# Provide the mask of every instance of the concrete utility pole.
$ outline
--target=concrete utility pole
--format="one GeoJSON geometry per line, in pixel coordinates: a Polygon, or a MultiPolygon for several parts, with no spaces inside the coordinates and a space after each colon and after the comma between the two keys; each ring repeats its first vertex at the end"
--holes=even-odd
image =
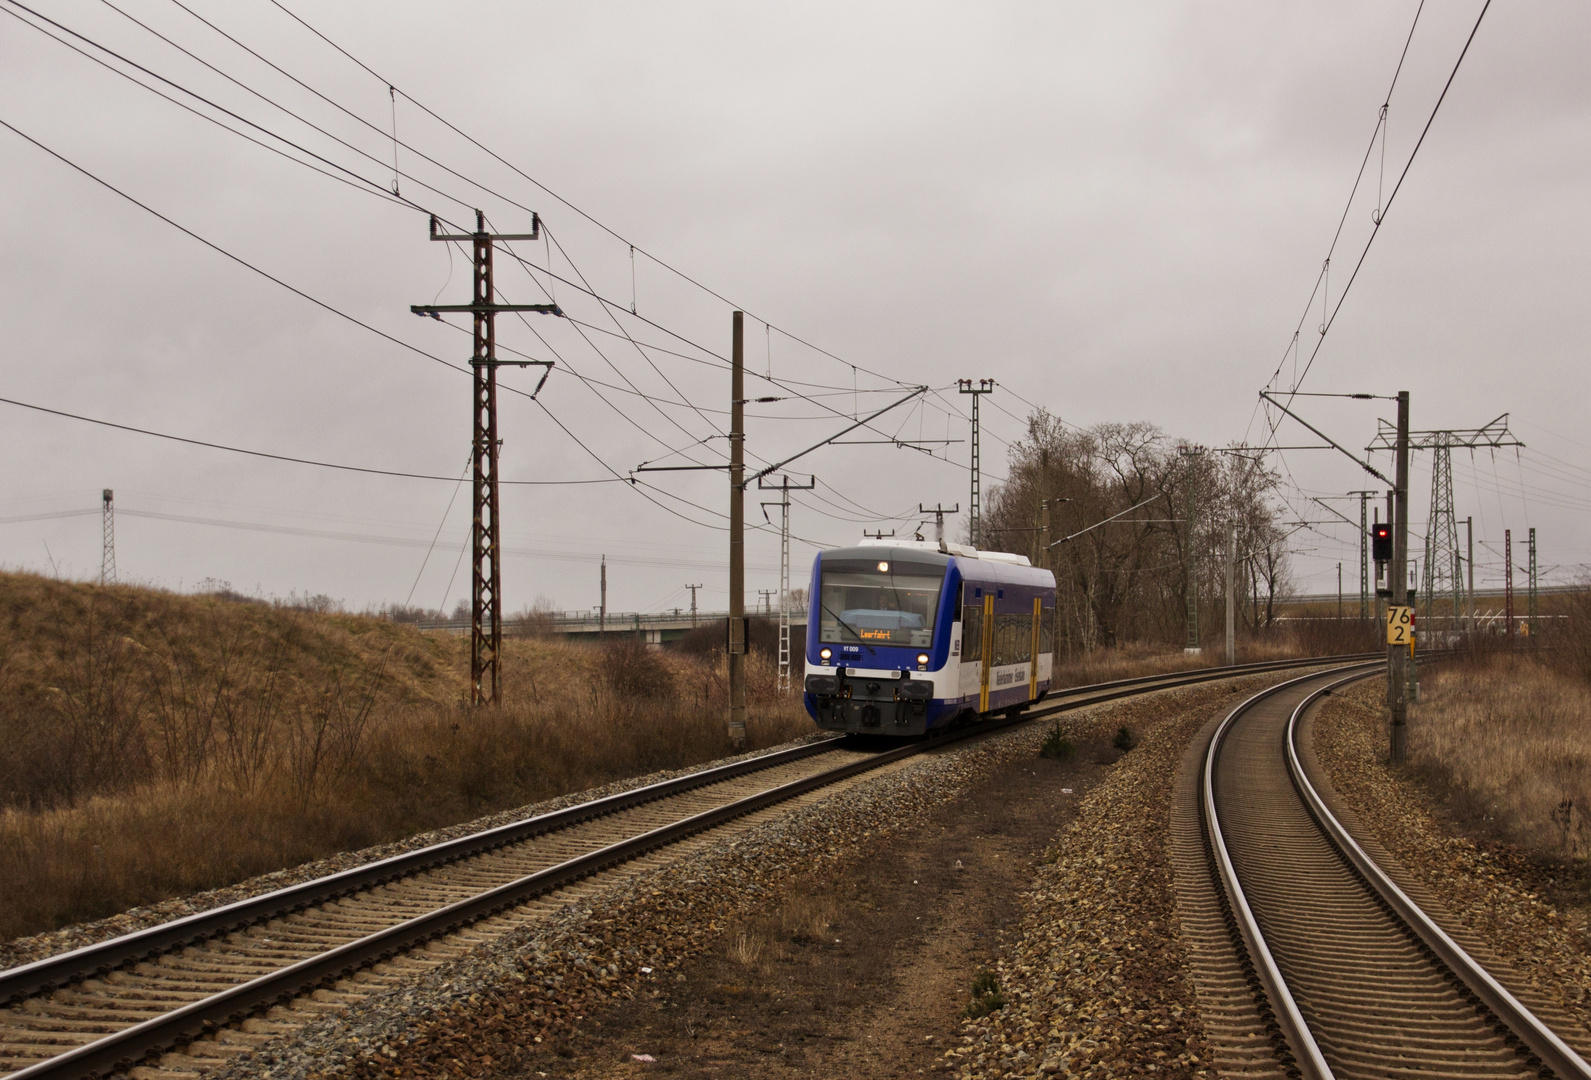
{"type": "Polygon", "coordinates": [[[698,624],[698,616],[697,591],[704,586],[701,584],[687,584],[685,587],[690,590],[691,596],[691,604],[690,608],[691,618],[691,624],[694,629],[698,624]]]}
{"type": "Polygon", "coordinates": [[[1197,654],[1202,651],[1198,625],[1198,612],[1196,570],[1194,549],[1197,532],[1197,506],[1195,485],[1197,461],[1205,451],[1203,447],[1181,447],[1178,454],[1189,462],[1186,541],[1184,545],[1185,597],[1185,618],[1187,637],[1184,653],[1197,654]]]}
{"type": "Polygon", "coordinates": [[[971,420],[971,480],[969,510],[969,537],[971,545],[975,548],[979,547],[981,526],[980,493],[980,443],[979,400],[981,395],[991,393],[995,386],[994,379],[978,379],[975,387],[972,379],[958,380],[959,393],[972,395],[971,420]]]}
{"type": "Polygon", "coordinates": [[[102,490],[102,562],[101,585],[115,584],[117,579],[114,539],[114,523],[113,490],[108,488],[102,490]]]}
{"type": "Polygon", "coordinates": [[[943,508],[941,503],[936,503],[936,507],[928,508],[920,503],[918,513],[923,514],[933,514],[935,518],[935,541],[944,542],[944,519],[947,514],[954,514],[959,512],[959,503],[951,508],[943,508]]]}
{"type": "Polygon", "coordinates": [[[1236,523],[1230,523],[1228,527],[1226,560],[1225,603],[1225,659],[1228,666],[1235,665],[1235,587],[1237,536],[1236,523]]]}
{"type": "Polygon", "coordinates": [[[1051,560],[1050,549],[1051,525],[1051,509],[1052,501],[1048,499],[1041,499],[1040,506],[1041,510],[1040,539],[1039,549],[1042,561],[1040,565],[1044,568],[1049,569],[1051,560]]]}
{"type": "Polygon", "coordinates": [[[758,482],[759,490],[777,490],[782,493],[779,503],[762,503],[765,518],[770,504],[781,507],[781,553],[779,651],[777,690],[781,693],[788,693],[791,687],[791,592],[790,569],[790,490],[815,490],[815,476],[811,476],[805,485],[791,484],[788,476],[782,476],[779,485],[766,484],[760,476],[758,482]]]}
{"type": "Polygon", "coordinates": [[[744,589],[744,314],[740,310],[732,313],[732,388],[730,446],[730,525],[729,610],[727,652],[729,693],[727,733],[737,749],[745,742],[747,716],[746,693],[746,657],[744,589]]]}
{"type": "Polygon", "coordinates": [[[600,586],[599,629],[599,637],[605,638],[607,606],[607,579],[605,559],[605,554],[601,555],[600,586]]]}
{"type": "MultiPolygon", "coordinates": [[[[1399,391],[1397,399],[1398,407],[1395,481],[1393,515],[1393,561],[1389,573],[1393,606],[1406,606],[1408,599],[1408,575],[1407,571],[1409,512],[1408,486],[1410,397],[1408,391],[1399,391]]],[[[1393,764],[1402,765],[1406,761],[1408,689],[1407,676],[1409,649],[1405,646],[1389,644],[1389,703],[1391,715],[1390,756],[1393,764]]]]}
{"type": "Polygon", "coordinates": [[[1337,619],[1340,624],[1343,618],[1343,596],[1342,573],[1342,565],[1340,561],[1337,564],[1337,619]]]}
{"type": "Polygon", "coordinates": [[[439,318],[448,312],[473,314],[474,329],[473,378],[473,472],[471,674],[473,704],[500,704],[501,681],[500,661],[502,635],[499,494],[499,440],[497,420],[497,367],[502,363],[551,369],[551,361],[500,361],[496,356],[495,315],[499,312],[527,312],[563,315],[556,304],[513,305],[496,303],[493,279],[493,250],[497,240],[540,240],[539,216],[532,214],[532,231],[524,234],[495,234],[487,232],[483,212],[476,210],[476,231],[472,234],[442,234],[436,216],[430,218],[430,238],[434,241],[472,243],[474,252],[474,282],[472,303],[459,305],[410,305],[412,313],[439,318]]]}
{"type": "Polygon", "coordinates": [[[1527,605],[1528,633],[1531,639],[1530,645],[1534,646],[1538,628],[1538,612],[1537,608],[1538,588],[1536,530],[1534,526],[1528,529],[1528,596],[1527,605]]]}

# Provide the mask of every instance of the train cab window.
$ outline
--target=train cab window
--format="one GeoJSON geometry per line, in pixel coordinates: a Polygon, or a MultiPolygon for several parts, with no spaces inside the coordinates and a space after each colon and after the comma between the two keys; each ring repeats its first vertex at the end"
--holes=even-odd
{"type": "Polygon", "coordinates": [[[944,566],[911,564],[896,560],[862,564],[854,560],[836,560],[822,564],[820,606],[820,641],[827,643],[862,643],[923,648],[931,645],[945,571],[944,566]]]}

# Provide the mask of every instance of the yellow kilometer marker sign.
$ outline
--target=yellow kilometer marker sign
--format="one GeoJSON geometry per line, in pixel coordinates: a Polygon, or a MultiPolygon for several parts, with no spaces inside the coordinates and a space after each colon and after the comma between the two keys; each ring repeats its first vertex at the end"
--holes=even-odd
{"type": "Polygon", "coordinates": [[[1387,617],[1387,644],[1392,645],[1406,645],[1412,648],[1415,640],[1414,627],[1414,609],[1410,606],[1389,606],[1387,617]]]}

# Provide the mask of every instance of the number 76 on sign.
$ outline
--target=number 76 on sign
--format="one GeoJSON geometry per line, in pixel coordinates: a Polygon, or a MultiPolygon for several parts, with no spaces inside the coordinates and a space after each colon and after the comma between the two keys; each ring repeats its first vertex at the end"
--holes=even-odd
{"type": "Polygon", "coordinates": [[[1404,645],[1413,648],[1415,639],[1414,628],[1414,610],[1412,606],[1389,606],[1387,616],[1387,644],[1392,645],[1404,645]]]}

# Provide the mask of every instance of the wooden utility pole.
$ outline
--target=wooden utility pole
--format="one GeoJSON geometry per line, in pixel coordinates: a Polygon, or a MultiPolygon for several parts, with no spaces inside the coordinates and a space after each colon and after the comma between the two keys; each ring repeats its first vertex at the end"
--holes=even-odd
{"type": "Polygon", "coordinates": [[[727,652],[729,693],[728,734],[734,746],[739,748],[746,739],[746,656],[744,592],[744,316],[742,311],[734,311],[732,317],[732,386],[730,446],[730,530],[729,607],[727,652]]]}
{"type": "MultiPolygon", "coordinates": [[[[1408,575],[1407,571],[1409,514],[1409,391],[1399,391],[1397,399],[1398,406],[1393,524],[1393,558],[1390,574],[1391,604],[1402,608],[1408,604],[1408,575]]],[[[1390,755],[1393,765],[1401,765],[1406,761],[1407,749],[1408,668],[1409,646],[1388,644],[1389,705],[1391,714],[1390,755]]]]}
{"type": "Polygon", "coordinates": [[[430,219],[430,240],[472,243],[474,254],[474,283],[472,303],[456,305],[411,305],[411,312],[439,319],[442,313],[471,313],[474,325],[473,378],[473,472],[471,674],[473,704],[499,704],[501,685],[500,661],[502,630],[501,593],[501,547],[499,508],[499,440],[497,420],[497,369],[500,364],[552,367],[549,361],[500,361],[496,356],[495,315],[499,312],[527,312],[563,315],[557,304],[496,304],[493,280],[493,253],[496,240],[540,240],[539,217],[532,215],[532,232],[521,234],[495,234],[487,232],[483,212],[476,210],[476,231],[471,234],[442,234],[435,214],[430,219]]]}

